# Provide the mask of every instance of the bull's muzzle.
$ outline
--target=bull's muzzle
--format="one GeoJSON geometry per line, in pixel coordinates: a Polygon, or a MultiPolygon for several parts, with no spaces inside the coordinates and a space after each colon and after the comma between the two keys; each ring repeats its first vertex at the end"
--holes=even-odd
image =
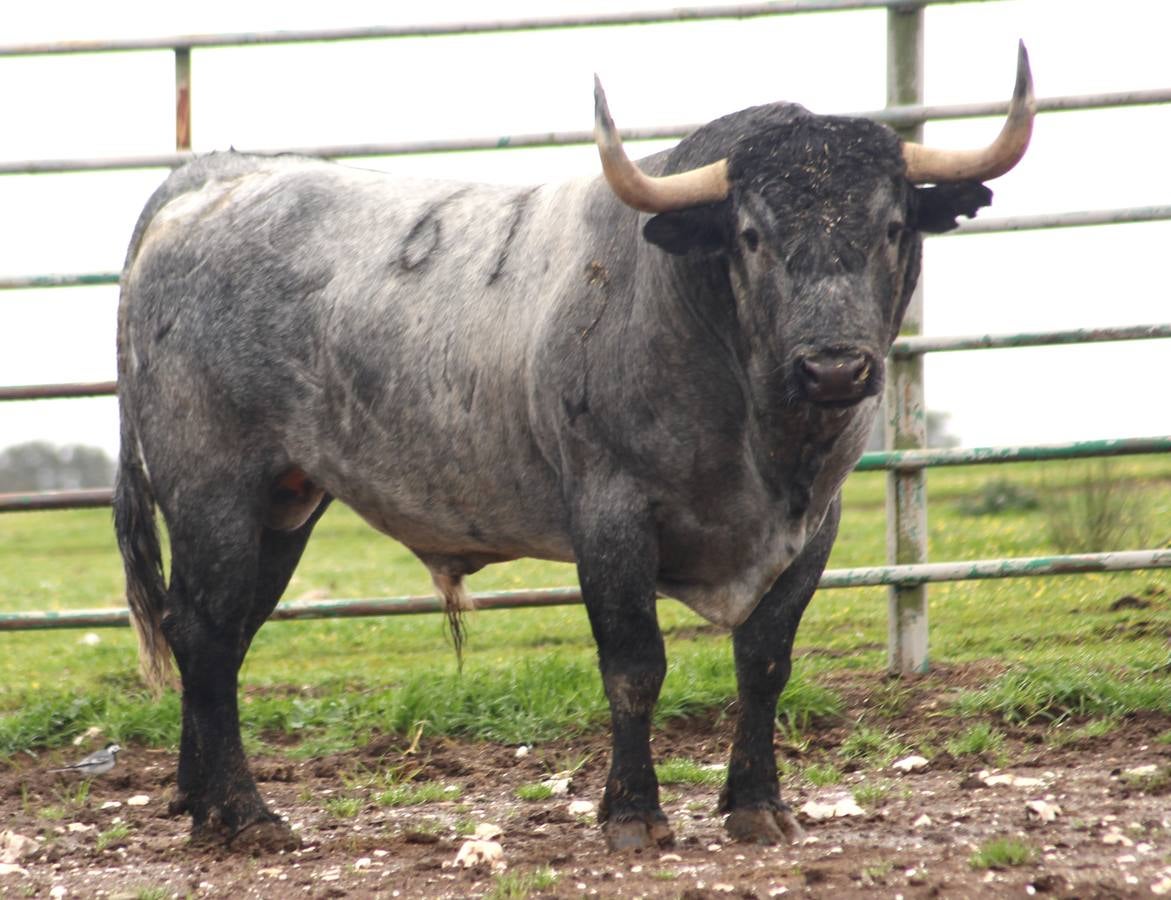
{"type": "Polygon", "coordinates": [[[837,348],[799,354],[794,364],[794,376],[801,393],[807,400],[821,405],[848,406],[877,393],[881,385],[881,361],[871,352],[857,348],[837,348]]]}

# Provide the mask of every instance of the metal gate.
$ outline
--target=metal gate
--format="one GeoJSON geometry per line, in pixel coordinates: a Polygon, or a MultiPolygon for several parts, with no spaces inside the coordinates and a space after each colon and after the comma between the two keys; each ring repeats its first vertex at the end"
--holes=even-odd
{"type": "MultiPolygon", "coordinates": [[[[1171,337],[1171,325],[949,338],[922,337],[922,295],[918,289],[891,354],[886,402],[888,451],[866,454],[856,469],[888,471],[888,565],[825,571],[821,588],[890,586],[888,664],[893,673],[927,670],[927,586],[929,582],[1161,568],[1171,567],[1171,550],[1140,550],[1062,556],[927,563],[925,469],[934,466],[984,464],[1168,452],[1171,436],[1079,442],[1039,446],[962,449],[926,449],[922,362],[925,353],[1171,337]]],[[[174,52],[176,153],[115,158],[0,161],[0,175],[176,167],[191,156],[191,51],[222,47],[477,34],[726,19],[742,19],[839,10],[886,8],[888,57],[887,107],[857,114],[888,123],[906,137],[917,140],[924,121],[1003,115],[1007,102],[926,107],[922,105],[923,11],[931,3],[977,2],[973,0],[784,0],[777,2],[613,14],[406,27],[206,35],[0,47],[0,57],[165,50],[174,52]]],[[[349,158],[446,151],[593,144],[592,132],[577,131],[418,142],[286,148],[302,153],[349,158]]],[[[1158,206],[980,220],[962,225],[954,235],[1171,220],[1171,206],[1158,206]]],[[[292,619],[384,615],[440,611],[440,602],[431,596],[382,599],[282,603],[271,618],[292,619]]],[[[0,614],[0,631],[128,625],[126,609],[0,614]]],[[[1040,113],[1170,103],[1170,89],[1042,98],[1037,102],[1040,113]]],[[[109,489],[0,495],[0,512],[108,506],[112,499],[109,489]]],[[[477,594],[477,607],[487,609],[580,603],[576,587],[477,594]]],[[[0,387],[0,401],[108,396],[116,392],[115,382],[0,387]]],[[[117,272],[0,277],[0,290],[117,284],[117,272]]],[[[681,137],[691,126],[622,130],[625,140],[681,137]]]]}

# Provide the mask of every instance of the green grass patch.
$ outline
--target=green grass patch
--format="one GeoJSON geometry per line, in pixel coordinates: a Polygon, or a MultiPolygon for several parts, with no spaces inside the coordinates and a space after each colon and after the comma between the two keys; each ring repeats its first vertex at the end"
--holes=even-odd
{"type": "Polygon", "coordinates": [[[853,788],[851,793],[856,803],[863,808],[872,809],[881,805],[891,794],[894,786],[889,780],[880,779],[866,782],[853,788]]]}
{"type": "Polygon", "coordinates": [[[382,806],[396,807],[421,805],[448,800],[454,800],[462,796],[462,789],[456,785],[445,785],[438,782],[429,781],[420,783],[408,782],[392,785],[376,796],[376,802],[382,806]]]}
{"type": "Polygon", "coordinates": [[[809,783],[816,787],[826,786],[840,783],[843,777],[841,771],[832,764],[824,763],[814,763],[805,767],[802,774],[809,783]]]}
{"type": "Polygon", "coordinates": [[[1034,848],[1024,840],[1012,837],[1003,837],[993,839],[983,844],[970,858],[969,863],[973,869],[1000,869],[1024,865],[1032,861],[1036,854],[1034,848]]]}
{"type": "Polygon", "coordinates": [[[360,812],[363,806],[363,801],[360,797],[346,796],[329,797],[324,804],[325,809],[332,815],[338,818],[353,818],[360,812]]]}
{"type": "Polygon", "coordinates": [[[130,826],[124,822],[120,822],[100,832],[97,836],[95,845],[98,852],[125,845],[126,839],[130,833],[130,826]]]}
{"type": "Polygon", "coordinates": [[[530,783],[518,786],[515,790],[515,794],[520,800],[531,802],[541,801],[549,799],[553,796],[553,790],[551,786],[543,783],[530,783]]]}
{"type": "Polygon", "coordinates": [[[891,731],[860,724],[844,739],[838,750],[839,754],[846,759],[860,762],[873,767],[884,768],[900,756],[908,752],[909,748],[891,731]]]}
{"type": "Polygon", "coordinates": [[[945,747],[949,753],[956,757],[973,755],[980,756],[999,753],[1003,748],[1005,738],[1002,731],[986,723],[977,723],[969,727],[959,734],[948,739],[945,743],[945,747]]]}
{"type": "Polygon", "coordinates": [[[1071,718],[1077,719],[1098,717],[1115,718],[1142,710],[1153,710],[1165,713],[1171,712],[1171,680],[1162,675],[1120,674],[1069,664],[1061,667],[1053,665],[1033,667],[1005,674],[984,689],[964,693],[955,700],[952,710],[962,716],[992,714],[1009,723],[1028,723],[1038,721],[1061,722],[1071,718]]]}
{"type": "Polygon", "coordinates": [[[558,882],[558,875],[547,866],[527,872],[510,872],[496,876],[491,890],[485,895],[487,900],[521,900],[552,887],[558,882]]]}
{"type": "Polygon", "coordinates": [[[656,777],[661,785],[722,786],[727,778],[727,766],[709,767],[685,758],[671,758],[655,766],[656,777]]]}

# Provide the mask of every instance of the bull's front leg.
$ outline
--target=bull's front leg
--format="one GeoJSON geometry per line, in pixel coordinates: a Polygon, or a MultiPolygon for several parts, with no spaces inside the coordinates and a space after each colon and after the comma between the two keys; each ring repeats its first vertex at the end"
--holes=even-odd
{"type": "Polygon", "coordinates": [[[602,514],[578,516],[575,539],[580,585],[598,650],[600,668],[612,722],[612,760],[598,817],[610,850],[634,850],[671,844],[674,838],[659,802],[658,785],[650,749],[651,718],[666,671],[665,653],[655,607],[657,552],[652,522],[644,510],[631,514],[629,503],[615,502],[602,514]]]}
{"type": "Polygon", "coordinates": [[[719,811],[729,813],[724,826],[735,840],[771,844],[800,841],[804,834],[789,806],[781,801],[774,746],[775,717],[778,699],[790,676],[793,641],[802,615],[817,586],[837,532],[840,505],[835,501],[826,517],[823,526],[798,559],[780,577],[748,619],[733,634],[738,689],[739,707],[727,780],[720,797],[719,811]]]}

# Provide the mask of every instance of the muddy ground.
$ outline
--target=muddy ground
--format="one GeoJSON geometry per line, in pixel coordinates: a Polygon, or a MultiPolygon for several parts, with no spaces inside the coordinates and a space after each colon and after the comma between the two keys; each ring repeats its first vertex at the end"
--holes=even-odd
{"type": "MultiPolygon", "coordinates": [[[[1139,897],[1171,894],[1171,716],[1144,715],[1121,721],[1109,734],[1058,745],[1045,725],[1005,728],[1008,740],[994,757],[952,756],[942,749],[947,739],[973,723],[938,714],[954,691],[986,681],[993,672],[985,666],[947,669],[896,689],[872,673],[838,673],[831,683],[848,701],[845,716],[809,730],[812,740],[799,747],[777,742],[782,757],[798,768],[822,761],[849,770],[838,750],[860,716],[932,757],[926,768],[910,773],[862,764],[835,785],[815,787],[795,773],[784,779],[783,792],[796,810],[812,800],[830,804],[863,785],[864,814],[818,820],[799,812],[808,837],[802,845],[763,847],[730,843],[715,808],[718,787],[665,786],[663,804],[675,830],[676,845],[669,850],[609,855],[591,814],[569,809],[572,801],[598,801],[608,760],[606,737],[598,734],[537,746],[518,758],[517,747],[422,737],[412,751],[399,737],[377,740],[358,752],[310,761],[271,755],[254,760],[262,791],[274,809],[287,816],[303,839],[302,850],[254,858],[188,847],[185,820],[166,817],[175,754],[128,747],[114,773],[95,779],[83,798],[77,781],[45,770],[76,753],[56,752],[17,760],[0,771],[0,828],[36,840],[21,860],[0,870],[0,895],[23,897],[480,897],[580,897],[770,897],[788,895],[828,897],[1139,897]],[[406,807],[382,806],[374,799],[386,786],[369,780],[392,769],[460,790],[459,798],[406,807]],[[504,869],[453,865],[472,827],[497,825],[504,869]],[[994,869],[972,867],[973,853],[995,837],[1013,837],[1035,851],[1028,862],[994,869]],[[515,792],[583,759],[566,796],[521,801],[515,792]],[[1000,784],[988,775],[1007,774],[1026,781],[1000,784]]],[[[732,725],[727,715],[671,724],[655,735],[656,758],[684,757],[715,765],[726,760],[732,725]]]]}

